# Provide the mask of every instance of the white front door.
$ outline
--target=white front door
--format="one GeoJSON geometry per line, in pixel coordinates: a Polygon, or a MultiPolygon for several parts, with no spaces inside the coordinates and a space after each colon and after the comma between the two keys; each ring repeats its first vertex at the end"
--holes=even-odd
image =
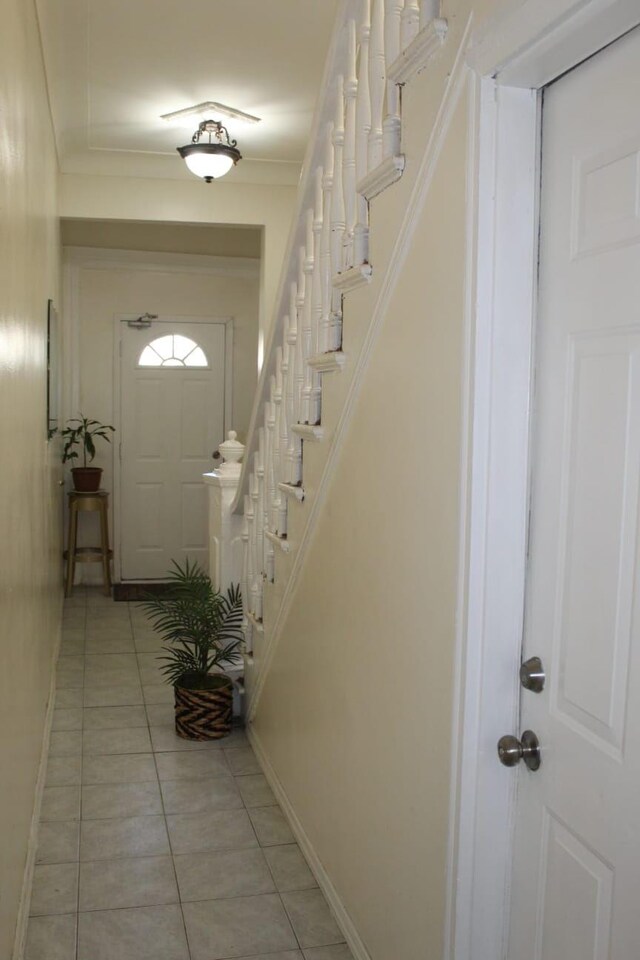
{"type": "Polygon", "coordinates": [[[638,549],[640,470],[640,30],[635,30],[546,88],[543,103],[540,275],[535,377],[532,493],[524,657],[540,656],[548,677],[542,694],[522,689],[520,732],[533,729],[541,742],[542,764],[536,773],[518,765],[509,960],[634,960],[640,956],[640,596],[638,549]]]}
{"type": "Polygon", "coordinates": [[[224,437],[225,365],[225,324],[218,323],[154,321],[148,329],[136,329],[121,323],[121,396],[120,543],[122,580],[164,579],[173,559],[182,564],[187,556],[208,569],[207,491],[201,475],[212,468],[212,453],[224,437]]]}

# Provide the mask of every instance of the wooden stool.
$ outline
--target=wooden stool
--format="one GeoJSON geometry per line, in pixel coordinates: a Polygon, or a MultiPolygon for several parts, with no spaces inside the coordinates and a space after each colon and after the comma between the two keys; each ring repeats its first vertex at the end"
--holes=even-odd
{"type": "Polygon", "coordinates": [[[68,548],[65,554],[67,560],[65,596],[70,596],[73,588],[76,562],[102,562],[105,594],[111,595],[110,560],[113,554],[109,547],[108,522],[108,492],[101,490],[91,493],[74,491],[68,494],[69,502],[69,525],[68,548]],[[99,547],[77,547],[77,538],[78,516],[79,512],[95,512],[99,512],[100,522],[101,543],[99,547]]]}

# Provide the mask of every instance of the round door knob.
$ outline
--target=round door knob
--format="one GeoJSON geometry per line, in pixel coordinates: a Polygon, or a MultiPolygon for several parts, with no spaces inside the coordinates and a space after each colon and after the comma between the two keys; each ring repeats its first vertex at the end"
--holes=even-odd
{"type": "Polygon", "coordinates": [[[523,687],[528,690],[535,693],[541,693],[544,688],[546,676],[540,657],[534,656],[525,661],[520,668],[520,680],[523,687]]]}
{"type": "Polygon", "coordinates": [[[529,770],[534,771],[539,769],[541,762],[540,748],[538,739],[533,731],[525,730],[520,740],[516,737],[511,735],[504,735],[498,742],[498,754],[500,761],[504,766],[511,767],[516,766],[522,759],[529,770]]]}
{"type": "Polygon", "coordinates": [[[517,737],[510,735],[504,735],[498,742],[498,753],[500,761],[503,765],[509,767],[515,766],[522,760],[522,747],[520,741],[517,737]]]}

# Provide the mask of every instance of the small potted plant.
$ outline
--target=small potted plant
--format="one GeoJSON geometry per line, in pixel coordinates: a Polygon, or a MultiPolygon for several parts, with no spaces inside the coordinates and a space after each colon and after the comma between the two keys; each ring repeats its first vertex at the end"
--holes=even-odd
{"type": "Polygon", "coordinates": [[[184,739],[195,740],[219,739],[231,733],[233,694],[232,680],[220,669],[223,664],[231,665],[241,660],[241,649],[244,639],[242,628],[242,601],[239,586],[233,585],[223,594],[215,590],[209,577],[196,562],[192,563],[187,559],[183,568],[174,560],[172,570],[168,573],[169,587],[163,594],[149,596],[142,604],[154,628],[165,642],[162,670],[168,683],[175,687],[175,732],[184,739]]]}
{"type": "Polygon", "coordinates": [[[63,456],[63,463],[79,459],[79,454],[75,447],[81,447],[84,465],[71,468],[75,491],[80,492],[94,492],[99,489],[102,473],[102,468],[87,466],[95,457],[96,452],[94,438],[99,437],[110,443],[109,432],[113,433],[115,429],[112,425],[104,425],[97,420],[86,418],[81,413],[79,418],[74,418],[68,421],[66,427],[61,431],[61,435],[64,439],[63,456]]]}

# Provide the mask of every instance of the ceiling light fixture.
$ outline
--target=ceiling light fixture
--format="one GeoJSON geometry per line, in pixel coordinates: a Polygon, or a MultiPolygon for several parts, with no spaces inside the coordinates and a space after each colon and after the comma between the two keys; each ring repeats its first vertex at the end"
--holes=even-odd
{"type": "Polygon", "coordinates": [[[199,117],[203,119],[220,116],[251,124],[259,123],[261,118],[255,116],[230,106],[214,101],[204,101],[204,102],[164,114],[160,118],[168,122],[177,122],[186,118],[199,117]]]}
{"type": "Polygon", "coordinates": [[[242,157],[240,152],[237,148],[237,141],[230,139],[227,129],[218,121],[212,120],[203,120],[193,135],[191,144],[176,148],[180,155],[185,161],[192,173],[204,179],[208,183],[225,175],[242,157]],[[204,134],[208,134],[208,142],[201,142],[201,138],[204,134]]]}

